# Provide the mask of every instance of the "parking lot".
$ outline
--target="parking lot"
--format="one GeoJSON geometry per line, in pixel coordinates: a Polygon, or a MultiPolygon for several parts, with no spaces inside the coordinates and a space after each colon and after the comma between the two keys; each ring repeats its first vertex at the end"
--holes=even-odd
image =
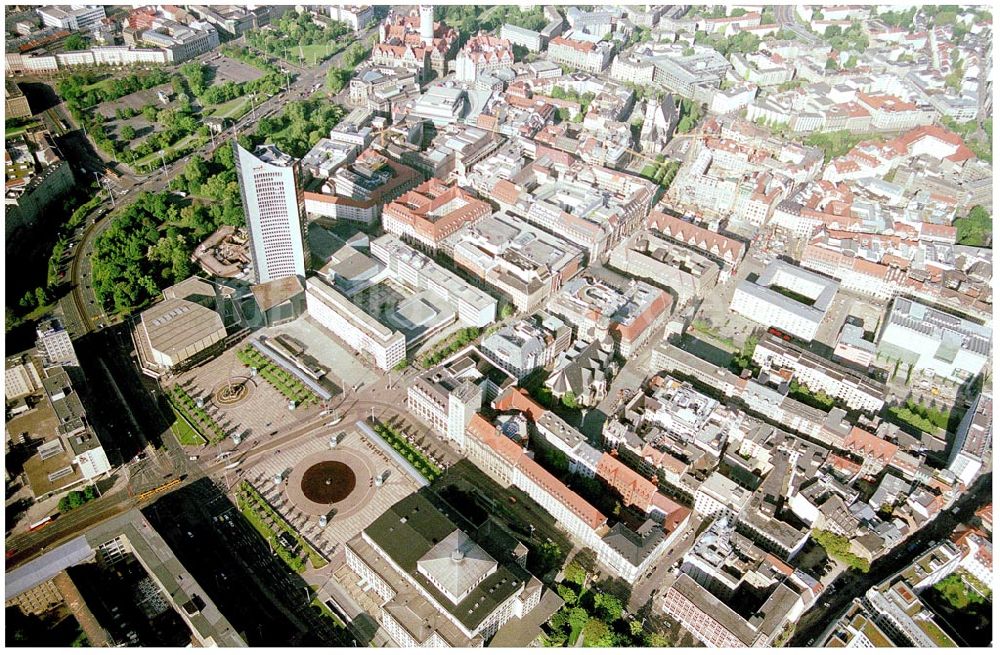
{"type": "Polygon", "coordinates": [[[115,110],[122,107],[128,107],[140,112],[146,105],[155,105],[159,110],[166,106],[158,99],[158,92],[162,91],[173,97],[173,93],[171,84],[165,84],[152,88],[138,91],[113,101],[105,102],[98,105],[97,111],[106,117],[111,118],[115,117],[115,110]]]}
{"type": "Polygon", "coordinates": [[[207,64],[214,76],[214,84],[221,84],[227,82],[234,82],[241,83],[256,80],[264,76],[263,72],[253,66],[225,56],[222,56],[217,59],[207,64]]]}

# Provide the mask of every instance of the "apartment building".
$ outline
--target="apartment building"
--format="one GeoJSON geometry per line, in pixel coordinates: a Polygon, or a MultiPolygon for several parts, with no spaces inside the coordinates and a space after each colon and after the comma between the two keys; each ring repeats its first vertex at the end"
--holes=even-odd
{"type": "Polygon", "coordinates": [[[361,153],[354,162],[339,167],[322,187],[320,192],[304,191],[304,207],[307,214],[337,219],[349,220],[370,225],[379,220],[384,206],[421,183],[421,176],[416,170],[378,153],[371,148],[361,153]]]}
{"type": "Polygon", "coordinates": [[[813,391],[821,391],[843,401],[848,407],[871,413],[880,411],[884,404],[887,393],[884,384],[863,376],[849,369],[837,365],[789,343],[771,334],[767,334],[758,342],[753,355],[753,362],[763,367],[775,370],[788,369],[799,382],[813,391]]]}
{"type": "Polygon", "coordinates": [[[512,67],[514,63],[513,51],[511,42],[505,38],[490,35],[481,31],[468,39],[457,55],[454,66],[457,80],[461,82],[473,83],[483,76],[499,70],[512,67]]]}
{"type": "Polygon", "coordinates": [[[577,339],[602,339],[610,335],[614,340],[617,350],[622,357],[628,357],[644,345],[649,338],[662,326],[670,312],[672,301],[667,293],[642,281],[620,280],[614,284],[595,274],[595,269],[589,269],[584,274],[569,281],[550,303],[547,309],[577,327],[577,339]]]}
{"type": "Polygon", "coordinates": [[[572,329],[559,319],[550,315],[537,314],[503,326],[485,338],[480,345],[481,350],[500,366],[519,381],[536,370],[553,362],[558,355],[569,347],[572,339],[572,329]]]}
{"type": "Polygon", "coordinates": [[[666,286],[676,292],[678,306],[682,306],[691,300],[704,297],[718,284],[720,272],[728,266],[725,261],[713,256],[706,256],[691,248],[660,237],[654,231],[646,230],[637,233],[621,243],[612,251],[608,262],[610,266],[631,276],[649,281],[659,286],[666,286]]]}
{"type": "Polygon", "coordinates": [[[41,18],[44,25],[48,27],[67,29],[73,31],[87,31],[106,17],[105,7],[100,5],[74,5],[70,6],[48,6],[35,9],[41,18]]]}
{"type": "Polygon", "coordinates": [[[562,37],[557,37],[550,40],[547,49],[548,59],[555,63],[593,73],[599,73],[609,66],[612,54],[612,48],[610,43],[585,41],[562,37]]]}
{"type": "Polygon", "coordinates": [[[509,41],[512,45],[516,45],[524,47],[530,52],[540,52],[545,44],[543,36],[538,32],[510,24],[505,24],[501,27],[500,38],[509,41]]]}
{"type": "Polygon", "coordinates": [[[439,248],[444,240],[464,227],[474,225],[492,212],[491,206],[454,184],[448,185],[440,180],[432,178],[401,196],[383,208],[382,217],[383,228],[388,232],[433,252],[439,248]]]}
{"type": "Polygon", "coordinates": [[[470,346],[439,365],[418,376],[407,390],[407,407],[414,415],[432,428],[437,434],[454,442],[460,450],[465,450],[466,430],[473,415],[515,383],[515,379],[502,370],[474,346],[470,346]]]}
{"type": "Polygon", "coordinates": [[[736,516],[740,514],[750,501],[752,493],[732,480],[717,472],[713,472],[699,487],[695,495],[694,509],[697,514],[703,517],[715,517],[726,516],[735,521],[736,516]]]}

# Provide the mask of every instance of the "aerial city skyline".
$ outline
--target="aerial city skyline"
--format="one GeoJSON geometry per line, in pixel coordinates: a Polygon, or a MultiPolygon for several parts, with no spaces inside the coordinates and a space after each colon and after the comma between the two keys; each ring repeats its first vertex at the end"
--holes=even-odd
{"type": "Polygon", "coordinates": [[[992,644],[992,12],[987,5],[299,5],[18,5],[6,6],[6,642],[7,646],[312,647],[984,647],[992,644]]]}

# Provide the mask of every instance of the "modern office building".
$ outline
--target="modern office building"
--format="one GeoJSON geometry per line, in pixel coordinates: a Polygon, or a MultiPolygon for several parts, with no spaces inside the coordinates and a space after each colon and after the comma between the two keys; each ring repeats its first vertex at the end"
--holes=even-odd
{"type": "Polygon", "coordinates": [[[105,7],[97,5],[74,5],[70,6],[49,6],[38,8],[37,12],[46,26],[73,30],[85,31],[106,17],[105,7]]]}
{"type": "Polygon", "coordinates": [[[80,366],[68,331],[55,319],[49,319],[39,324],[36,330],[37,337],[36,344],[44,368],[59,366],[80,366]]]}
{"type": "Polygon", "coordinates": [[[394,235],[386,234],[371,242],[371,252],[373,256],[384,262],[390,275],[414,289],[428,290],[456,308],[459,319],[470,326],[482,328],[493,322],[496,316],[497,301],[493,297],[444,268],[422,253],[407,245],[394,235]]]}
{"type": "Polygon", "coordinates": [[[277,149],[274,145],[263,145],[251,153],[233,141],[237,173],[249,235],[253,282],[260,284],[289,275],[305,276],[308,250],[305,238],[305,214],[301,192],[298,183],[298,165],[293,158],[277,149]]]}
{"type": "Polygon", "coordinates": [[[891,361],[900,361],[902,366],[912,366],[913,370],[932,374],[953,381],[963,381],[976,375],[983,369],[990,356],[992,339],[991,328],[942,311],[910,299],[900,297],[895,300],[887,318],[877,348],[878,355],[891,361]]]}
{"type": "Polygon", "coordinates": [[[353,348],[370,354],[379,368],[388,371],[406,358],[406,337],[401,331],[391,329],[383,325],[354,304],[331,284],[320,277],[310,277],[306,283],[306,301],[308,314],[353,348]]]}

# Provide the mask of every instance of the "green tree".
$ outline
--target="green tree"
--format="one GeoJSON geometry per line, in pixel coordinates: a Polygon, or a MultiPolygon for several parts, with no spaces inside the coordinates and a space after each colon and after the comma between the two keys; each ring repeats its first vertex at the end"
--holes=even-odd
{"type": "Polygon", "coordinates": [[[599,619],[595,618],[590,618],[585,624],[582,631],[584,639],[584,646],[591,647],[610,647],[614,645],[614,635],[608,625],[599,619]]]}
{"type": "Polygon", "coordinates": [[[571,391],[568,391],[561,397],[561,401],[564,406],[570,409],[577,409],[579,406],[575,395],[571,391]]]}
{"type": "Polygon", "coordinates": [[[130,125],[125,124],[121,127],[119,131],[119,135],[121,139],[125,142],[129,142],[135,139],[136,135],[135,129],[130,125]]]}
{"type": "Polygon", "coordinates": [[[74,33],[65,39],[64,44],[65,51],[75,51],[86,50],[89,46],[88,40],[78,33],[74,33]]]}
{"type": "Polygon", "coordinates": [[[602,613],[605,620],[609,622],[615,621],[621,618],[623,611],[623,607],[621,601],[616,597],[610,594],[603,593],[599,593],[594,595],[594,608],[602,613]]]}
{"type": "Polygon", "coordinates": [[[351,75],[351,71],[347,69],[335,68],[330,68],[327,73],[326,82],[327,88],[336,93],[338,93],[346,86],[350,79],[351,75]]]}
{"type": "Polygon", "coordinates": [[[988,247],[992,241],[992,220],[988,210],[978,205],[973,207],[965,217],[959,218],[955,221],[957,244],[976,247],[988,247]]]}
{"type": "Polygon", "coordinates": [[[575,558],[566,568],[564,572],[564,578],[580,587],[582,587],[586,579],[587,575],[586,571],[575,558]]]}
{"type": "Polygon", "coordinates": [[[558,584],[557,591],[558,594],[568,606],[572,606],[576,604],[579,598],[576,591],[569,587],[563,584],[558,584]]]}

